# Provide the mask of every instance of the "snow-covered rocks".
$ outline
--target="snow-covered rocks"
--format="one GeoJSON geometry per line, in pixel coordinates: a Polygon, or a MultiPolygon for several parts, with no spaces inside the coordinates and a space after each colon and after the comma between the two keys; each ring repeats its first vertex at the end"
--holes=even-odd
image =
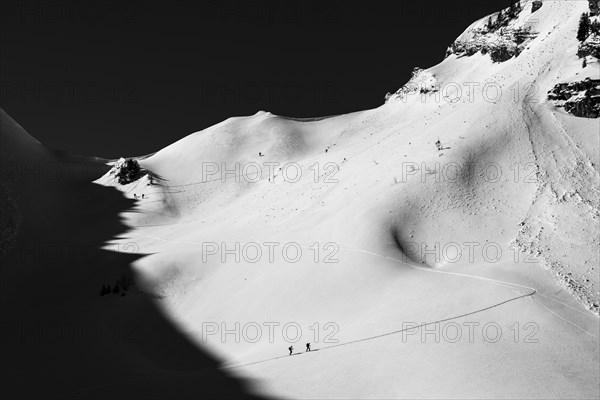
{"type": "Polygon", "coordinates": [[[592,118],[600,118],[600,80],[587,78],[585,80],[577,82],[565,83],[558,83],[553,89],[548,92],[548,98],[555,101],[555,103],[558,107],[562,107],[571,114],[579,117],[592,118]]]}
{"type": "Polygon", "coordinates": [[[479,52],[485,55],[489,53],[493,62],[504,62],[521,53],[532,39],[536,37],[536,33],[532,29],[533,25],[530,20],[529,16],[539,8],[532,7],[532,11],[514,3],[511,7],[489,16],[487,19],[483,19],[474,24],[450,45],[446,53],[446,57],[453,54],[457,56],[471,56],[479,52]]]}
{"type": "Polygon", "coordinates": [[[480,30],[474,31],[472,39],[465,41],[457,40],[450,46],[447,52],[447,56],[454,54],[458,56],[470,56],[480,52],[483,54],[489,54],[494,62],[502,62],[506,61],[514,56],[518,56],[526,46],[528,41],[534,38],[535,34],[528,28],[517,28],[513,29],[509,28],[501,28],[500,30],[491,32],[480,30]]]}
{"type": "Polygon", "coordinates": [[[108,174],[113,177],[121,185],[126,185],[136,181],[143,177],[146,173],[142,169],[136,159],[126,159],[121,157],[120,159],[116,161],[111,169],[108,174]]]}
{"type": "MultiPolygon", "coordinates": [[[[588,56],[591,56],[600,59],[600,35],[596,33],[591,33],[585,40],[581,42],[578,48],[577,55],[581,58],[588,56]]],[[[596,20],[599,22],[600,18],[596,17],[596,20]]]]}
{"type": "Polygon", "coordinates": [[[387,93],[385,97],[385,102],[399,100],[405,100],[409,94],[424,93],[435,92],[439,90],[437,79],[431,72],[415,67],[412,73],[410,80],[393,94],[387,93]]]}

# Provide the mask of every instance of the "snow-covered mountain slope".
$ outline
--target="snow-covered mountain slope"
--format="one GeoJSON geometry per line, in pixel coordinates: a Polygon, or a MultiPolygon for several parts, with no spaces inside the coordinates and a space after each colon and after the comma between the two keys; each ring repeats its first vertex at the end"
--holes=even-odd
{"type": "MultiPolygon", "coordinates": [[[[345,115],[303,121],[262,112],[246,117],[236,117],[186,137],[152,155],[138,158],[139,168],[118,161],[96,183],[121,189],[137,205],[121,217],[130,230],[119,233],[118,245],[133,244],[145,256],[134,262],[138,288],[153,295],[167,316],[198,345],[219,359],[230,374],[257,381],[257,392],[291,398],[597,398],[600,394],[598,328],[600,207],[599,202],[600,120],[572,116],[546,97],[556,84],[600,78],[598,59],[590,59],[583,69],[576,37],[580,15],[588,10],[588,1],[546,1],[532,14],[532,2],[522,2],[522,9],[508,25],[512,28],[532,27],[518,54],[498,63],[489,52],[452,53],[438,65],[417,72],[412,80],[378,108],[345,115]],[[119,182],[119,176],[142,176],[136,180],[119,182]],[[308,341],[316,351],[302,353],[308,341]],[[288,356],[290,344],[299,355],[288,356]]],[[[474,32],[487,24],[488,16],[474,23],[457,39],[462,42],[492,40],[474,32]]],[[[120,305],[111,297],[109,312],[120,305]]],[[[163,347],[156,351],[172,362],[163,347]]]]}
{"type": "MultiPolygon", "coordinates": [[[[98,181],[139,197],[135,212],[124,214],[131,229],[122,240],[135,241],[148,256],[135,263],[142,286],[159,294],[162,307],[201,347],[209,349],[242,376],[259,379],[262,392],[298,398],[329,397],[426,398],[503,397],[580,398],[598,397],[599,205],[600,120],[576,117],[555,106],[545,95],[558,83],[600,78],[597,58],[582,68],[576,35],[580,15],[588,10],[588,1],[546,1],[532,14],[532,2],[524,2],[509,27],[528,27],[531,33],[517,56],[495,63],[489,54],[451,54],[437,66],[417,71],[410,83],[376,109],[321,119],[297,120],[263,112],[247,117],[236,117],[191,135],[138,162],[155,178],[120,186],[108,174],[98,181]],[[288,358],[286,348],[293,343],[295,351],[303,351],[307,341],[319,352],[288,358]],[[407,332],[402,329],[426,323],[421,329],[407,332]]],[[[474,40],[474,30],[486,25],[487,17],[475,22],[458,40],[474,40]]]]}

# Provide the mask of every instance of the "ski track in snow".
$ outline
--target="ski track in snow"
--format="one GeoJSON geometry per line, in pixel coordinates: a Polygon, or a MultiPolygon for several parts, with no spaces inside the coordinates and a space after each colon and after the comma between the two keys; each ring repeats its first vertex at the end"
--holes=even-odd
{"type": "MultiPolygon", "coordinates": [[[[320,348],[322,350],[379,338],[400,333],[409,329],[419,328],[434,324],[448,321],[479,313],[525,297],[534,296],[536,293],[545,298],[561,304],[581,313],[589,317],[597,319],[596,316],[577,309],[564,303],[552,297],[539,293],[536,288],[505,281],[498,280],[481,276],[420,267],[412,265],[396,258],[361,249],[349,248],[339,248],[342,250],[362,253],[385,259],[402,264],[416,270],[432,273],[436,273],[480,280],[503,286],[509,286],[530,290],[529,292],[477,310],[439,320],[424,323],[416,327],[397,330],[360,339],[354,340],[320,348]]],[[[547,307],[541,302],[537,302],[546,310],[592,337],[598,336],[588,331],[582,327],[558,314],[547,307]]],[[[199,245],[203,243],[190,241],[175,241],[155,236],[140,233],[136,233],[137,235],[160,241],[199,245]]],[[[240,365],[227,367],[228,368],[236,368],[286,357],[288,356],[282,356],[240,365]]],[[[309,246],[301,246],[302,248],[309,249],[309,246]]]]}
{"type": "MultiPolygon", "coordinates": [[[[469,312],[433,321],[423,323],[419,325],[340,343],[314,349],[311,352],[321,351],[377,339],[398,334],[410,330],[423,328],[430,325],[446,322],[483,312],[526,297],[537,295],[556,302],[581,313],[589,317],[596,318],[595,316],[577,309],[554,298],[538,292],[537,288],[475,275],[425,268],[411,265],[396,258],[361,249],[349,248],[340,248],[340,250],[357,252],[382,258],[399,263],[420,271],[443,274],[485,281],[496,285],[516,287],[529,290],[531,292],[516,296],[495,304],[469,312]]],[[[195,376],[209,370],[208,368],[183,374],[170,372],[166,372],[149,376],[108,383],[91,387],[85,388],[51,397],[51,399],[59,399],[67,396],[100,388],[104,388],[125,383],[157,379],[171,376],[184,377],[195,376]]],[[[290,355],[283,355],[276,357],[259,360],[243,364],[223,366],[222,370],[231,370],[283,359],[288,359],[290,355]]],[[[593,337],[597,336],[545,306],[542,302],[536,302],[552,314],[593,337]]],[[[134,233],[140,236],[161,241],[188,244],[201,244],[200,242],[184,241],[177,241],[140,233],[134,233]]],[[[291,355],[306,355],[310,352],[298,352],[291,355]]],[[[300,246],[305,249],[309,246],[300,246]]]]}

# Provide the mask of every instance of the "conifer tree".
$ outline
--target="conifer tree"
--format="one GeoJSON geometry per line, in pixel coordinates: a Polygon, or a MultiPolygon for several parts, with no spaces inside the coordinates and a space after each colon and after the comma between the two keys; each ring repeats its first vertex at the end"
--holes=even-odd
{"type": "Polygon", "coordinates": [[[588,13],[583,13],[580,18],[580,20],[577,35],[577,39],[581,42],[582,42],[588,37],[590,29],[590,21],[588,13]]]}
{"type": "Polygon", "coordinates": [[[498,13],[496,21],[496,26],[501,26],[503,21],[503,14],[501,9],[498,13]]]}

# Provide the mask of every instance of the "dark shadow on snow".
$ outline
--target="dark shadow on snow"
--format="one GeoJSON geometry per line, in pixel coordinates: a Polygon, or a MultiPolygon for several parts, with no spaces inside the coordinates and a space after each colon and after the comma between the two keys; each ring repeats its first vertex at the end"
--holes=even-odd
{"type": "MultiPolygon", "coordinates": [[[[127,229],[118,215],[135,204],[116,190],[91,183],[90,177],[63,175],[54,180],[34,179],[18,174],[12,177],[3,176],[2,186],[7,190],[19,210],[20,220],[15,243],[0,257],[0,352],[4,368],[0,382],[0,397],[5,399],[34,398],[127,398],[256,398],[250,392],[250,385],[220,369],[218,360],[197,347],[168,320],[149,296],[130,288],[124,296],[120,294],[99,295],[102,285],[113,284],[125,273],[134,276],[130,263],[144,255],[137,253],[137,244],[131,242],[128,246],[101,248],[127,229]]],[[[88,160],[48,151],[50,160],[58,165],[71,163],[98,177],[109,169],[100,160],[88,160]]],[[[37,158],[19,157],[32,169],[37,158]]],[[[4,122],[1,129],[14,129],[4,122]]]]}

